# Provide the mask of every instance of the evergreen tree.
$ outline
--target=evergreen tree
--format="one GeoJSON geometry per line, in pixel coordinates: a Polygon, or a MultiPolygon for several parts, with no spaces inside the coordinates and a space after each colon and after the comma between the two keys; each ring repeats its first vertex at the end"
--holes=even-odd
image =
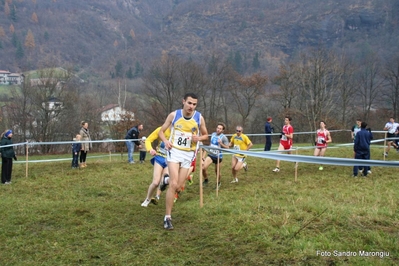
{"type": "Polygon", "coordinates": [[[17,46],[19,42],[18,38],[15,32],[13,32],[12,39],[11,41],[14,47],[18,47],[17,46]]]}
{"type": "Polygon", "coordinates": [[[14,4],[12,8],[11,7],[10,16],[11,20],[15,22],[17,21],[16,8],[14,4]]]}
{"type": "Polygon", "coordinates": [[[22,59],[24,56],[24,51],[21,43],[19,42],[18,41],[16,53],[16,58],[18,59],[22,59]]]}
{"type": "Polygon", "coordinates": [[[49,39],[49,34],[46,30],[44,34],[44,38],[47,42],[49,39]]]}
{"type": "Polygon", "coordinates": [[[132,69],[132,67],[129,67],[128,71],[126,73],[126,77],[130,79],[133,79],[134,77],[132,69]]]}
{"type": "Polygon", "coordinates": [[[135,67],[135,71],[134,76],[136,77],[140,75],[141,75],[141,74],[143,71],[143,69],[140,64],[139,61],[136,61],[135,67]]]}
{"type": "Polygon", "coordinates": [[[209,74],[215,71],[216,67],[217,69],[216,63],[216,59],[214,55],[212,55],[212,57],[208,65],[208,74],[209,74]]]}
{"type": "Polygon", "coordinates": [[[123,67],[121,61],[117,61],[116,65],[115,66],[115,76],[118,77],[123,77],[122,70],[123,67]]]}
{"type": "Polygon", "coordinates": [[[235,54],[234,59],[234,68],[238,73],[242,73],[242,57],[239,51],[238,50],[235,54]]]}

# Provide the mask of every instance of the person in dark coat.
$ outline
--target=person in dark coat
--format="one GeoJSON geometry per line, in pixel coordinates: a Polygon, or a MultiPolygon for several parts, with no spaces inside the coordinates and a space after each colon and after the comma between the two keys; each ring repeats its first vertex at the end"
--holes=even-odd
{"type": "Polygon", "coordinates": [[[128,163],[133,164],[134,162],[133,155],[134,147],[133,142],[139,149],[142,148],[142,147],[140,143],[139,136],[141,130],[143,130],[143,124],[138,124],[140,125],[135,126],[128,130],[128,131],[125,137],[128,154],[128,163]]]}
{"type": "MultiPolygon", "coordinates": [[[[272,134],[273,132],[273,127],[271,126],[272,118],[273,117],[268,117],[265,126],[265,133],[268,134],[272,134]]],[[[270,135],[266,135],[266,141],[264,151],[269,151],[271,150],[272,142],[272,136],[270,135]]]]}
{"type": "MultiPolygon", "coordinates": [[[[361,127],[360,131],[358,131],[355,138],[354,145],[355,159],[370,160],[370,144],[373,137],[371,130],[366,129],[367,125],[367,123],[365,122],[361,122],[361,127]]],[[[353,169],[353,177],[357,177],[358,175],[359,167],[363,172],[363,176],[367,177],[368,171],[368,166],[354,166],[353,169]]]]}
{"type": "Polygon", "coordinates": [[[13,159],[17,161],[17,158],[14,151],[13,146],[3,147],[4,146],[11,145],[13,144],[12,139],[13,134],[12,130],[7,130],[1,134],[0,149],[2,160],[2,165],[1,180],[2,184],[11,184],[12,168],[13,163],[13,159]]]}
{"type": "Polygon", "coordinates": [[[78,162],[79,158],[79,154],[82,148],[82,146],[80,142],[81,138],[81,135],[79,134],[77,134],[74,140],[76,141],[76,142],[72,144],[72,158],[73,156],[72,163],[72,168],[79,168],[79,164],[78,162]]]}

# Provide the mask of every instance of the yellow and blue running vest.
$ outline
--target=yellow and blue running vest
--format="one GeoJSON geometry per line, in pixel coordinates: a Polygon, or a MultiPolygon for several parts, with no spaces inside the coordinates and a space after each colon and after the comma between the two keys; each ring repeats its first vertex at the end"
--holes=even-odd
{"type": "Polygon", "coordinates": [[[201,114],[199,112],[195,111],[193,115],[189,118],[183,117],[183,109],[178,109],[180,110],[176,110],[174,118],[171,125],[171,133],[170,140],[174,148],[185,151],[192,151],[196,150],[197,143],[191,140],[193,135],[199,135],[199,131],[201,118],[201,114]]]}
{"type": "MultiPolygon", "coordinates": [[[[161,128],[162,127],[159,127],[153,131],[147,138],[145,144],[147,152],[148,151],[150,151],[152,147],[152,143],[156,140],[158,140],[158,144],[156,148],[157,154],[163,157],[166,157],[167,153],[166,151],[164,142],[159,138],[158,134],[161,128]]],[[[164,133],[166,139],[168,139],[170,136],[170,128],[168,128],[164,133]]]]}

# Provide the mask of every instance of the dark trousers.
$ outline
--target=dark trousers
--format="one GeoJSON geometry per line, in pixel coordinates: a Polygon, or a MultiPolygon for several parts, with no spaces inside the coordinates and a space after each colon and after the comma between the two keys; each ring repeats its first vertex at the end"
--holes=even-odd
{"type": "Polygon", "coordinates": [[[73,156],[72,161],[72,167],[79,167],[78,161],[79,155],[79,151],[76,155],[73,151],[72,154],[72,158],[73,156]]]}
{"type": "Polygon", "coordinates": [[[140,161],[144,161],[146,156],[146,151],[140,151],[139,155],[140,159],[140,161]]]}
{"type": "Polygon", "coordinates": [[[86,162],[87,151],[81,151],[80,154],[80,163],[82,163],[86,162]]]}
{"type": "Polygon", "coordinates": [[[269,151],[271,150],[272,142],[271,136],[266,136],[266,142],[265,146],[264,151],[269,151]]]}
{"type": "MultiPolygon", "coordinates": [[[[361,152],[356,152],[355,155],[355,159],[370,160],[370,152],[368,151],[363,151],[361,152]]],[[[354,166],[353,169],[353,175],[356,176],[358,175],[359,168],[363,170],[363,175],[366,176],[367,176],[367,171],[369,170],[369,166],[354,166]]]]}
{"type": "Polygon", "coordinates": [[[3,184],[11,181],[12,170],[13,160],[12,158],[6,158],[2,157],[2,170],[1,175],[2,173],[1,181],[3,184]]]}

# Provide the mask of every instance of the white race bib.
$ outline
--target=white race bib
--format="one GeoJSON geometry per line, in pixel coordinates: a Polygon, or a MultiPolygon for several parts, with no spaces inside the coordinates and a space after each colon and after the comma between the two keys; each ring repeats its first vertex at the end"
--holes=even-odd
{"type": "Polygon", "coordinates": [[[233,149],[236,150],[240,150],[240,146],[238,145],[234,145],[233,149]]]}
{"type": "Polygon", "coordinates": [[[182,149],[186,149],[191,147],[192,135],[192,133],[190,133],[179,131],[175,131],[173,142],[173,146],[182,149]]]}
{"type": "Polygon", "coordinates": [[[325,144],[322,142],[326,139],[323,137],[318,137],[317,142],[319,144],[325,144]]]}

